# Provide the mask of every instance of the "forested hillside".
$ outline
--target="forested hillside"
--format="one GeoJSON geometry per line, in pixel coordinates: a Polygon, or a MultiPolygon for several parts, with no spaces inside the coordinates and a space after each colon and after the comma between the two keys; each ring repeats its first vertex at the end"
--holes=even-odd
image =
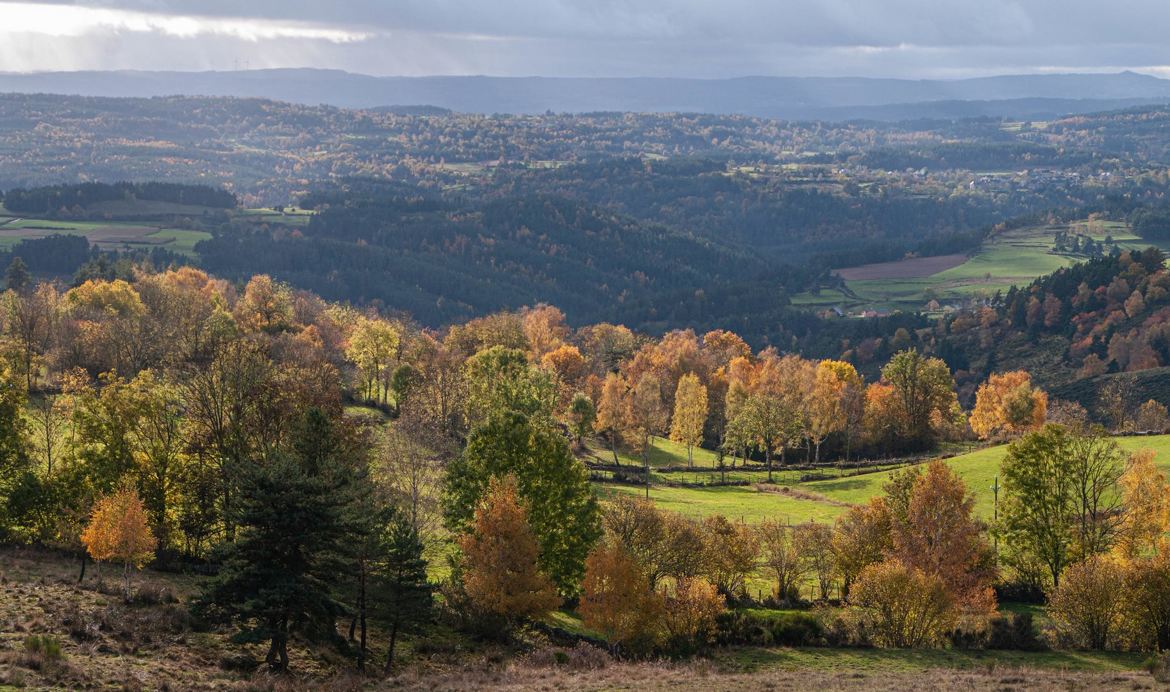
{"type": "MultiPolygon", "coordinates": [[[[672,331],[657,339],[608,322],[571,328],[560,310],[546,304],[492,314],[434,331],[400,316],[338,304],[258,274],[241,287],[189,267],[160,270],[123,261],[124,278],[89,278],[70,288],[34,282],[19,262],[9,266],[0,323],[0,541],[38,548],[31,561],[56,565],[39,588],[48,615],[36,622],[15,608],[23,654],[0,658],[0,676],[15,684],[31,669],[40,685],[109,680],[109,643],[85,653],[84,642],[131,641],[151,655],[188,655],[171,637],[190,635],[202,656],[219,651],[221,677],[298,670],[320,681],[352,666],[358,676],[421,674],[439,640],[478,652],[501,644],[598,659],[716,655],[771,646],[929,648],[1024,652],[1053,647],[1057,666],[1068,647],[1139,652],[1164,647],[1162,559],[1170,490],[1154,452],[1116,443],[1094,419],[1121,433],[1170,431],[1166,402],[1108,391],[1089,412],[1037,385],[1059,361],[990,375],[967,404],[946,360],[957,320],[862,340],[836,360],[754,349],[732,331],[672,331]],[[1004,482],[998,522],[987,526],[963,475],[989,471],[910,455],[1007,440],[997,462],[1004,482]],[[150,565],[194,574],[179,596],[149,589],[137,569],[150,565]],[[690,491],[743,511],[737,522],[722,511],[676,513],[658,506],[690,491]],[[1103,599],[1118,628],[1096,630],[1077,604],[1103,599]],[[1046,625],[999,608],[1047,598],[1046,625]],[[86,573],[89,558],[117,568],[115,584],[86,573]],[[156,604],[167,606],[162,625],[126,618],[156,604]],[[74,558],[80,577],[64,576],[46,549],[74,558]],[[102,661],[92,672],[75,669],[63,654],[102,661]],[[655,458],[666,438],[681,453],[665,465],[655,458]],[[1029,509],[1048,500],[1054,515],[1038,523],[1029,509]],[[579,642],[571,654],[548,642],[579,642]],[[118,601],[91,604],[94,591],[118,601]],[[864,476],[882,473],[880,490],[864,476]],[[72,592],[72,610],[57,604],[72,592]]],[[[1123,279],[1156,312],[1166,274],[1161,253],[1151,250],[1098,260],[1036,282],[1017,320],[1019,294],[988,307],[979,329],[997,339],[1051,338],[1036,308],[1077,284],[1086,297],[1069,309],[1094,321],[1115,314],[1123,279]]],[[[24,595],[31,558],[17,553],[12,573],[24,595]]],[[[1132,669],[1134,653],[1089,664],[1132,669]]],[[[468,666],[467,657],[447,656],[444,666],[468,666]]]]}

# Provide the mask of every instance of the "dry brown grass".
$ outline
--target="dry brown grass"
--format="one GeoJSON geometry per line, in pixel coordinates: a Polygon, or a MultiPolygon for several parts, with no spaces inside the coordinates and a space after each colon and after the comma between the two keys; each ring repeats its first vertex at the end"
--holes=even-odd
{"type": "Polygon", "coordinates": [[[411,690],[462,690],[485,689],[508,690],[732,690],[865,690],[872,692],[919,690],[1038,690],[1157,689],[1152,678],[1144,673],[1093,673],[1022,669],[987,669],[964,671],[942,669],[908,672],[803,671],[727,672],[709,662],[677,663],[665,662],[623,663],[613,662],[602,668],[575,670],[563,664],[540,664],[524,661],[508,666],[465,666],[457,670],[420,675],[412,671],[384,682],[379,688],[411,690]]]}
{"type": "Polygon", "coordinates": [[[754,486],[758,492],[774,493],[791,498],[819,502],[835,506],[848,507],[853,506],[848,503],[834,499],[819,493],[797,489],[787,486],[780,486],[763,483],[759,483],[754,486]]]}
{"type": "Polygon", "coordinates": [[[229,643],[230,631],[197,631],[187,611],[186,601],[196,590],[194,579],[146,571],[135,577],[136,597],[130,605],[121,600],[116,575],[104,581],[91,564],[85,583],[77,585],[77,563],[55,555],[28,550],[0,549],[0,687],[62,688],[187,689],[276,689],[291,688],[320,689],[322,679],[332,679],[340,668],[323,659],[325,654],[295,646],[290,652],[298,666],[298,675],[278,678],[224,667],[224,661],[243,652],[257,659],[264,652],[229,643]],[[48,635],[60,643],[62,658],[50,665],[25,650],[25,640],[32,635],[48,635]]]}
{"type": "Polygon", "coordinates": [[[229,630],[200,631],[187,613],[186,602],[198,589],[196,579],[146,571],[135,582],[149,596],[125,605],[117,595],[118,584],[90,576],[84,585],[76,585],[76,563],[56,555],[0,548],[0,688],[191,690],[195,689],[295,691],[380,689],[431,690],[868,690],[970,689],[1027,690],[1156,689],[1154,679],[1146,672],[1067,672],[1051,669],[999,668],[888,670],[779,669],[774,666],[744,667],[732,657],[690,662],[619,662],[591,647],[563,648],[550,646],[536,635],[523,647],[476,643],[438,626],[424,641],[408,641],[402,654],[402,668],[390,679],[379,678],[376,664],[368,677],[354,674],[351,662],[330,648],[289,647],[295,673],[278,677],[251,670],[263,656],[263,647],[242,647],[229,641],[229,630]],[[60,644],[61,657],[47,656],[26,644],[32,635],[46,635],[60,644]]]}

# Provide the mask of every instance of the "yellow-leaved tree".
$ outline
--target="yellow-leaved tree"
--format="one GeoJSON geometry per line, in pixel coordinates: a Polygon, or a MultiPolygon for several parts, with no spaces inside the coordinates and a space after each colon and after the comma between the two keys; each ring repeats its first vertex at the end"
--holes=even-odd
{"type": "Polygon", "coordinates": [[[1118,540],[1114,547],[1115,553],[1126,558],[1135,558],[1154,552],[1164,534],[1170,527],[1170,488],[1165,477],[1154,464],[1154,450],[1144,449],[1133,453],[1128,460],[1125,469],[1118,481],[1122,496],[1122,522],[1118,540]]]}
{"type": "Polygon", "coordinates": [[[579,610],[584,623],[589,627],[602,633],[611,644],[629,653],[649,653],[658,639],[663,611],[662,599],[658,593],[651,589],[646,569],[622,546],[612,541],[596,547],[586,561],[586,572],[582,586],[583,594],[579,610]]]}
{"type": "Polygon", "coordinates": [[[151,531],[145,509],[136,491],[129,485],[124,485],[113,493],[101,499],[96,503],[89,522],[80,538],[92,558],[98,561],[113,561],[123,564],[125,598],[129,600],[131,596],[131,580],[132,568],[140,568],[152,560],[158,542],[151,531]]]}
{"type": "Polygon", "coordinates": [[[693,466],[693,447],[699,445],[703,438],[703,430],[708,417],[708,395],[707,388],[700,381],[697,375],[690,373],[681,376],[676,390],[674,410],[671,423],[670,437],[671,441],[687,446],[688,466],[693,466]]]}

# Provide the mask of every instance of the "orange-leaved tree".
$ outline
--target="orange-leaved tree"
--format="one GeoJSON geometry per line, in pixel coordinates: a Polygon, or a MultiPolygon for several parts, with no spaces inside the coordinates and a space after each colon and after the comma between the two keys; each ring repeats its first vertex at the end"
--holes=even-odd
{"type": "Polygon", "coordinates": [[[131,597],[131,568],[140,568],[151,561],[158,542],[151,531],[145,509],[136,491],[130,485],[124,485],[113,493],[99,500],[95,506],[89,522],[81,536],[82,541],[93,559],[100,561],[115,561],[123,564],[125,596],[127,600],[131,597]]]}
{"type": "Polygon", "coordinates": [[[983,528],[974,516],[974,501],[962,479],[946,463],[936,460],[929,464],[925,473],[918,475],[913,481],[905,518],[895,517],[891,524],[894,556],[903,563],[941,580],[959,605],[971,611],[990,613],[995,610],[995,597],[992,586],[996,577],[992,552],[983,533],[983,528]]]}
{"type": "Polygon", "coordinates": [[[483,502],[476,510],[473,526],[459,541],[463,554],[463,587],[473,607],[483,614],[500,618],[510,627],[522,621],[548,613],[561,603],[553,582],[538,567],[539,545],[527,521],[527,513],[520,501],[515,477],[510,475],[503,478],[492,478],[483,502]]]}
{"type": "Polygon", "coordinates": [[[999,374],[992,374],[988,380],[980,386],[976,394],[976,403],[969,420],[973,431],[983,439],[1012,437],[1026,431],[1039,428],[1045,422],[1048,402],[1046,393],[1032,385],[1030,375],[1025,371],[1020,370],[999,374]]]}

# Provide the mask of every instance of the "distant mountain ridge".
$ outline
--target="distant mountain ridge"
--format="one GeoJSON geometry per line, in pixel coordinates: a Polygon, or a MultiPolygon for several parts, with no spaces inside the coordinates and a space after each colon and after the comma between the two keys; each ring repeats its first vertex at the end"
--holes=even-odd
{"type": "Polygon", "coordinates": [[[623,111],[737,114],[786,119],[848,120],[853,119],[896,120],[920,118],[1007,117],[1038,118],[1170,102],[1170,80],[1135,73],[1014,75],[954,80],[915,80],[870,78],[750,77],[722,79],[492,77],[480,76],[422,77],[379,77],[322,69],[274,69],[221,72],[90,71],[86,72],[0,73],[0,92],[72,94],[86,96],[145,97],[175,95],[258,97],[311,105],[322,104],[350,108],[395,108],[424,106],[469,113],[515,113],[623,111]]]}

